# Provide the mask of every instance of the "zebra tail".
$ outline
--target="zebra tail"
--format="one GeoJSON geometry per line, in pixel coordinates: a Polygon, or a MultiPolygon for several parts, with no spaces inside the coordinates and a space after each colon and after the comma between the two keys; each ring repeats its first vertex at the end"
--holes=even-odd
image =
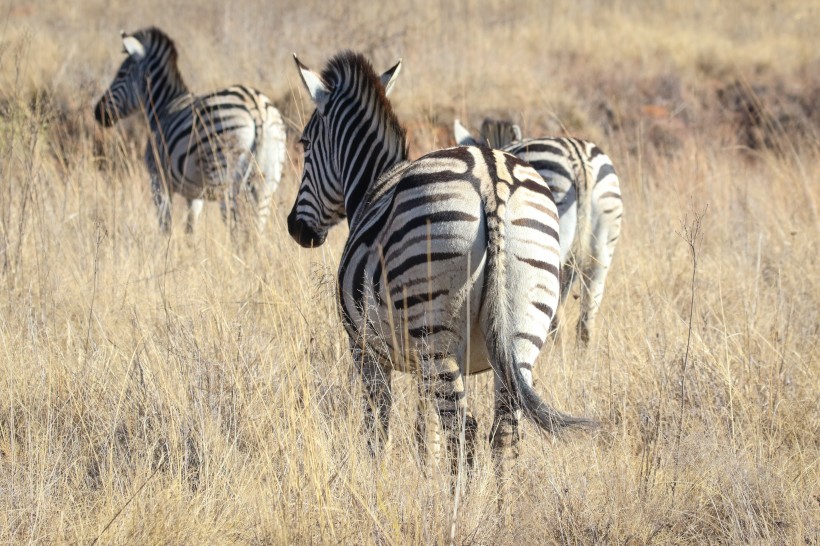
{"type": "Polygon", "coordinates": [[[497,215],[495,211],[486,210],[488,234],[488,257],[485,290],[485,302],[489,303],[487,316],[488,324],[487,339],[490,356],[494,366],[494,372],[501,377],[516,406],[514,410],[520,409],[542,429],[551,434],[556,435],[563,429],[573,427],[595,428],[597,422],[588,418],[576,417],[561,413],[546,403],[526,381],[513,354],[512,345],[516,333],[512,322],[511,303],[516,300],[513,291],[526,288],[514,286],[506,274],[507,257],[505,253],[506,240],[505,233],[505,221],[497,215]]]}

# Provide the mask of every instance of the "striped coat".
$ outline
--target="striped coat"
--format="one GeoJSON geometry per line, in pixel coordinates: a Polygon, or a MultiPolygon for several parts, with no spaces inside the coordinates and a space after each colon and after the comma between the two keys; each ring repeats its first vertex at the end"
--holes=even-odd
{"type": "MultiPolygon", "coordinates": [[[[577,138],[563,137],[549,137],[533,139],[522,139],[519,127],[509,122],[487,120],[482,124],[480,141],[476,141],[456,119],[455,128],[456,140],[461,144],[482,144],[501,149],[531,164],[547,182],[555,199],[559,215],[562,272],[561,279],[561,303],[565,301],[574,283],[580,279],[581,309],[577,330],[578,339],[583,345],[589,342],[603,297],[606,278],[620,234],[623,208],[618,178],[610,158],[594,143],[577,138]]],[[[557,314],[552,331],[557,329],[557,314]]]]}
{"type": "Polygon", "coordinates": [[[267,219],[272,195],[280,182],[285,156],[285,126],[279,113],[266,96],[255,90],[239,85],[201,96],[193,95],[186,86],[178,69],[176,46],[166,34],[154,27],[129,34],[122,33],[125,58],[109,88],[95,105],[95,117],[102,126],[111,126],[121,118],[140,110],[145,117],[151,130],[144,161],[150,174],[152,195],[158,211],[160,226],[165,232],[170,228],[171,218],[170,206],[172,194],[178,193],[188,201],[189,210],[186,230],[191,232],[205,200],[219,200],[225,220],[235,220],[249,196],[256,211],[257,226],[261,228],[267,219]]]}
{"type": "Polygon", "coordinates": [[[564,415],[546,405],[532,389],[532,368],[545,340],[559,296],[558,216],[549,188],[535,170],[512,155],[482,147],[457,147],[433,152],[413,162],[407,162],[405,136],[387,97],[400,69],[400,63],[379,77],[363,56],[345,51],[333,58],[323,72],[315,73],[297,61],[303,82],[317,107],[301,135],[305,154],[302,182],[288,221],[289,232],[303,247],[321,246],[329,228],[347,216],[350,233],[342,255],[338,277],[340,307],[354,357],[362,376],[365,394],[365,416],[372,449],[377,452],[387,436],[390,407],[390,370],[420,372],[424,394],[433,398],[447,437],[451,459],[456,465],[460,431],[465,431],[467,465],[471,465],[476,426],[466,403],[463,375],[491,370],[495,373],[495,414],[491,437],[498,464],[517,442],[519,420],[523,413],[549,432],[589,421],[564,415]]]}

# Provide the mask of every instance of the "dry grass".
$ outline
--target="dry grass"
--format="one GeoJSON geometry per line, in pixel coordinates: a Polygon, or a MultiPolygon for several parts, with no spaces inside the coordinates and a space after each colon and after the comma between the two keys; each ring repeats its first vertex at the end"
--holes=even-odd
{"type": "MultiPolygon", "coordinates": [[[[383,5],[361,2],[245,3],[238,11],[214,1],[194,12],[179,0],[119,3],[85,0],[56,9],[51,2],[5,3],[0,14],[0,412],[0,543],[448,543],[454,506],[445,475],[421,475],[411,434],[415,391],[410,377],[397,377],[390,450],[380,462],[369,458],[360,435],[360,397],[333,301],[333,278],[346,230],[338,227],[322,250],[305,252],[288,238],[283,221],[297,188],[300,164],[297,152],[276,199],[279,207],[265,236],[242,250],[234,248],[214,206],[207,207],[195,236],[184,236],[179,203],[170,239],[159,234],[142,162],[139,123],[105,135],[93,126],[89,106],[107,84],[119,59],[117,31],[157,23],[177,39],[186,78],[197,91],[240,81],[265,89],[285,106],[295,128],[302,124],[305,105],[289,55],[294,49],[313,68],[342,47],[363,48],[380,68],[402,56],[406,63],[394,99],[420,153],[450,138],[438,128],[457,115],[475,124],[488,112],[513,114],[529,133],[566,128],[598,140],[619,167],[627,215],[593,347],[584,355],[575,350],[571,331],[544,352],[535,375],[540,392],[562,410],[603,420],[601,432],[552,441],[527,426],[509,522],[497,517],[488,445],[482,442],[477,475],[455,518],[455,543],[812,544],[820,543],[820,288],[818,203],[820,170],[816,116],[797,134],[775,114],[766,118],[775,148],[741,153],[732,111],[721,108],[715,91],[728,83],[779,85],[809,101],[817,88],[819,4],[812,2],[619,2],[474,2],[383,5]]],[[[491,403],[488,377],[468,381],[484,437],[491,403]]]]}

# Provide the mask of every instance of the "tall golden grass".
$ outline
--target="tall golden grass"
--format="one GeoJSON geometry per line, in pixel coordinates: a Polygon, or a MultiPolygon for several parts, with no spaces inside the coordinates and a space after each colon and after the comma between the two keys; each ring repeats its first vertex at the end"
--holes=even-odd
{"type": "MultiPolygon", "coordinates": [[[[57,7],[51,2],[5,3],[0,13],[0,542],[128,544],[329,543],[819,544],[820,538],[820,268],[818,262],[820,152],[815,117],[798,134],[773,114],[760,130],[772,133],[774,148],[743,150],[731,110],[720,105],[716,90],[736,81],[756,95],[759,82],[809,100],[816,87],[818,2],[555,2],[374,3],[363,1],[223,4],[149,0],[131,3],[86,0],[57,7]],[[370,457],[360,435],[362,402],[334,301],[335,269],[347,230],[338,227],[321,250],[304,251],[289,239],[283,222],[298,186],[301,163],[294,147],[267,232],[244,247],[235,247],[214,206],[208,206],[194,236],[184,235],[180,203],[170,238],[159,233],[142,160],[144,131],[136,119],[107,134],[94,127],[90,106],[108,83],[120,58],[119,28],[132,29],[157,23],[178,41],[183,75],[197,92],[240,81],[263,89],[283,105],[296,135],[310,110],[289,58],[293,50],[314,69],[342,47],[364,50],[381,69],[403,56],[405,65],[394,96],[397,111],[413,132],[414,154],[448,143],[444,128],[457,116],[476,125],[486,113],[512,115],[528,134],[568,131],[596,140],[612,156],[621,177],[626,216],[594,342],[587,352],[576,351],[571,327],[543,353],[535,373],[538,392],[561,410],[602,420],[599,432],[553,440],[526,426],[508,520],[498,515],[488,445],[482,441],[475,478],[456,508],[444,471],[423,475],[412,436],[416,390],[411,376],[396,376],[390,450],[378,461],[370,457]]],[[[489,376],[469,379],[470,400],[486,438],[492,405],[489,376]]],[[[571,299],[566,324],[578,316],[571,299]]]]}

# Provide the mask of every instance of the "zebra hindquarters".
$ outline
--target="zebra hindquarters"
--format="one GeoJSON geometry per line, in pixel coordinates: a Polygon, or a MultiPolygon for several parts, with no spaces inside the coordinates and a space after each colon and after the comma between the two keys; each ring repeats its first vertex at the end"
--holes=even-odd
{"type": "Polygon", "coordinates": [[[392,398],[391,383],[392,377],[390,368],[382,365],[372,352],[363,347],[357,339],[350,337],[351,350],[355,364],[358,366],[360,375],[362,380],[364,409],[364,431],[371,455],[378,456],[382,454],[389,439],[389,422],[392,405],[392,398]]]}
{"type": "Polygon", "coordinates": [[[611,264],[620,234],[623,208],[617,176],[612,172],[594,187],[591,199],[591,223],[585,258],[581,266],[581,302],[580,313],[577,329],[577,339],[584,347],[589,343],[594,327],[595,320],[603,298],[606,278],[611,264]]]}
{"type": "Polygon", "coordinates": [[[520,165],[513,169],[513,184],[508,190],[500,185],[496,194],[502,202],[488,216],[489,238],[487,278],[481,319],[495,373],[495,410],[490,439],[501,500],[505,498],[510,466],[518,454],[519,424],[523,413],[532,418],[541,428],[554,433],[558,428],[574,424],[574,420],[557,412],[545,404],[532,390],[532,372],[534,364],[547,337],[559,297],[559,278],[560,250],[558,240],[558,216],[550,192],[542,178],[530,169],[520,165]]]}

